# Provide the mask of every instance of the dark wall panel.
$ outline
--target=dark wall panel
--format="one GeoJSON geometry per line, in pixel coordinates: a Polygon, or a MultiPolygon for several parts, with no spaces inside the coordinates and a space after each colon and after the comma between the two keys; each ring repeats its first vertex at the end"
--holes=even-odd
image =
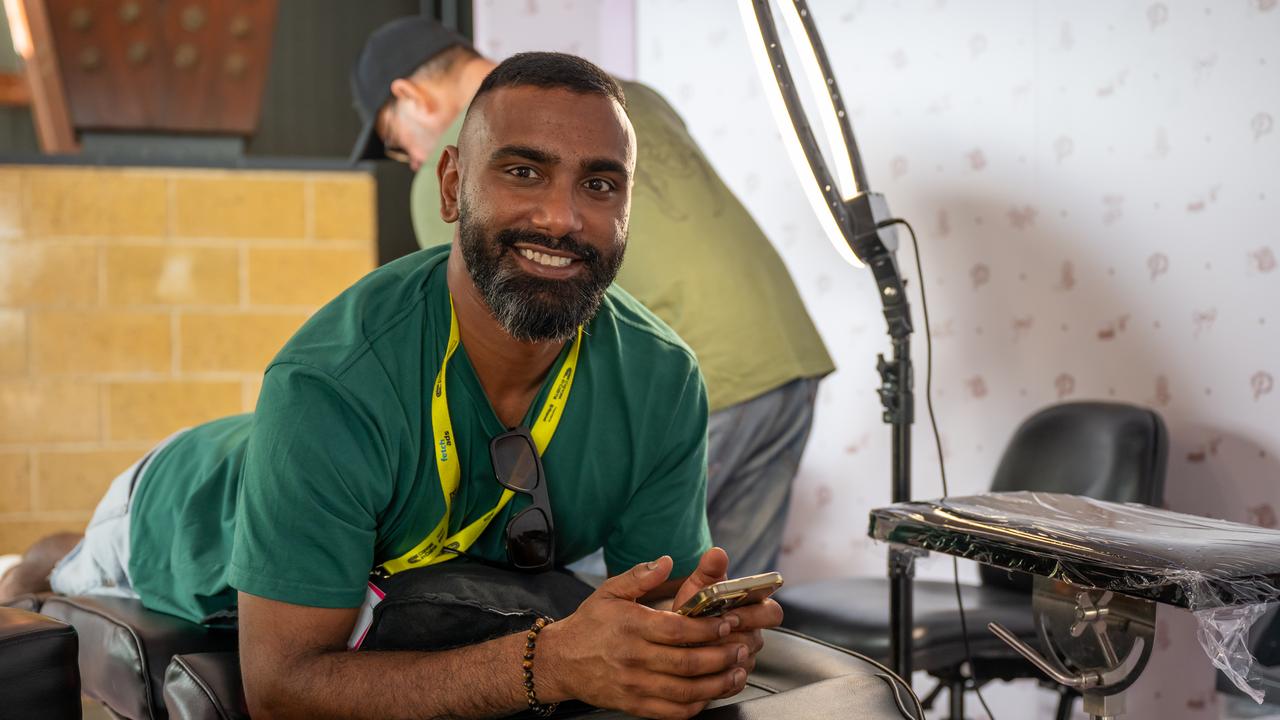
{"type": "Polygon", "coordinates": [[[5,107],[0,109],[0,155],[16,155],[33,154],[39,152],[39,146],[30,110],[24,107],[5,107]]]}
{"type": "Polygon", "coordinates": [[[359,131],[359,119],[352,106],[349,85],[349,71],[370,32],[386,22],[400,16],[418,14],[421,0],[280,0],[271,67],[258,131],[248,144],[247,153],[255,155],[314,156],[347,156],[359,131]]]}

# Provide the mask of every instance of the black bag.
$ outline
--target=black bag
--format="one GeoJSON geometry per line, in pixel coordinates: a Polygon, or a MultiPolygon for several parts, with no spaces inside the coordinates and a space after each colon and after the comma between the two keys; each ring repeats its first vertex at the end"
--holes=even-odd
{"type": "Polygon", "coordinates": [[[394,650],[439,651],[475,644],[499,637],[529,630],[539,616],[560,620],[571,614],[595,590],[567,571],[560,570],[531,574],[466,561],[460,558],[449,562],[406,571],[373,582],[386,595],[374,609],[371,624],[360,646],[360,650],[394,650]]]}

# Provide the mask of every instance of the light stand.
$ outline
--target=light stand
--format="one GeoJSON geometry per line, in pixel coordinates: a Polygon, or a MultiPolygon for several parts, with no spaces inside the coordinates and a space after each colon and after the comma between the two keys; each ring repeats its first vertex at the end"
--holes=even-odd
{"type": "MultiPolygon", "coordinates": [[[[892,345],[892,361],[878,354],[884,421],[892,426],[892,502],[911,500],[910,435],[914,418],[913,375],[910,351],[911,313],[895,258],[897,237],[884,196],[870,190],[839,90],[805,0],[778,0],[817,100],[827,111],[822,118],[843,188],[839,186],[828,167],[803,108],[775,24],[769,0],[739,0],[749,37],[757,29],[763,44],[750,43],[785,144],[819,220],[838,252],[853,264],[869,266],[875,278],[892,345]],[[785,130],[787,122],[794,130],[794,137],[785,130]]],[[[891,544],[889,554],[891,649],[893,670],[909,685],[912,673],[911,650],[913,551],[891,544]]]]}

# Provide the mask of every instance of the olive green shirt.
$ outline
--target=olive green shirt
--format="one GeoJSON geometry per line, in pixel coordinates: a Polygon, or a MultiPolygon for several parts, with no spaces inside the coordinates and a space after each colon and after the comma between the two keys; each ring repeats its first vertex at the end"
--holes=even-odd
{"type": "MultiPolygon", "coordinates": [[[[623,82],[638,145],[637,170],[633,189],[628,249],[617,282],[672,327],[695,352],[707,384],[711,411],[717,411],[760,395],[795,379],[824,376],[835,367],[779,255],[750,215],[710,166],[677,113],[658,93],[642,84],[623,82]]],[[[439,189],[435,162],[429,162],[417,174],[411,190],[411,215],[419,245],[426,247],[452,242],[455,229],[441,219],[439,189]]],[[[455,145],[463,122],[461,115],[446,132],[432,158],[437,159],[446,145],[455,145]]]]}

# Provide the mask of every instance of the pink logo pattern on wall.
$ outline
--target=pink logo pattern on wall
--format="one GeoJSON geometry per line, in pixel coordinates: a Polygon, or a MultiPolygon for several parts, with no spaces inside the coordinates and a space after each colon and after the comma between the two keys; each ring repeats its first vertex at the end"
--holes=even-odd
{"type": "MultiPolygon", "coordinates": [[[[1276,528],[1280,496],[1280,396],[1274,385],[1280,366],[1280,277],[1276,203],[1280,201],[1280,43],[1280,0],[1196,4],[1184,0],[1138,3],[885,3],[812,0],[812,6],[853,120],[871,185],[919,231],[934,342],[934,394],[953,493],[983,492],[1013,428],[1035,410],[1056,402],[1109,399],[1158,409],[1171,431],[1166,501],[1170,508],[1276,528]]],[[[883,575],[883,551],[866,544],[859,518],[888,501],[889,434],[880,419],[873,356],[889,349],[869,272],[840,264],[813,219],[759,89],[736,11],[711,3],[646,0],[638,4],[640,77],[670,97],[687,88],[676,105],[713,165],[777,245],[840,369],[821,385],[821,405],[796,487],[787,534],[789,579],[842,574],[883,575]],[[714,32],[726,34],[712,52],[698,53],[714,32]]],[[[1135,717],[1213,718],[1213,676],[1175,622],[1156,650],[1186,679],[1174,688],[1136,688],[1129,707],[1135,717]]],[[[898,258],[915,309],[918,417],[913,459],[917,497],[938,496],[937,462],[924,408],[924,329],[912,250],[904,232],[898,258]]]]}

